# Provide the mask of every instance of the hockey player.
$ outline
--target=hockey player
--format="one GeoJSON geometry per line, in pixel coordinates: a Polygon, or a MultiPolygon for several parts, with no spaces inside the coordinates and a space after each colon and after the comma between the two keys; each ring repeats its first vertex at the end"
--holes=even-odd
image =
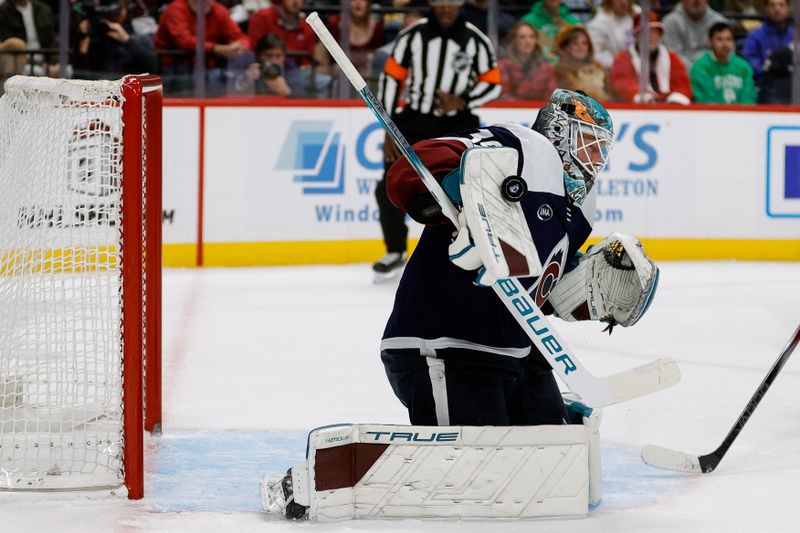
{"type": "MultiPolygon", "coordinates": [[[[406,159],[399,159],[387,173],[387,193],[395,205],[426,227],[402,277],[381,344],[381,356],[393,391],[408,409],[412,425],[524,425],[561,424],[568,421],[561,395],[548,363],[531,345],[531,341],[487,286],[495,282],[486,272],[472,242],[471,229],[464,219],[457,234],[406,159]]],[[[647,308],[655,290],[658,268],[645,256],[640,243],[631,237],[613,235],[582,256],[578,251],[592,232],[596,194],[593,186],[613,144],[613,124],[606,110],[596,101],[583,94],[558,88],[538,115],[532,129],[514,124],[497,124],[415,144],[414,149],[454,203],[459,206],[463,154],[474,147],[510,147],[518,154],[515,173],[526,181],[528,191],[520,201],[539,269],[521,281],[543,311],[567,320],[593,319],[624,326],[635,324],[647,308]],[[645,265],[644,282],[636,265],[645,265]]]]}

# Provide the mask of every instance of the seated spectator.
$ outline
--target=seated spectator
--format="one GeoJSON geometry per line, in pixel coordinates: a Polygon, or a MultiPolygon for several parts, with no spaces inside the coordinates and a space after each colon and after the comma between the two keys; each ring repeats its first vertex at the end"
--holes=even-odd
{"type": "Polygon", "coordinates": [[[687,70],[692,68],[693,62],[709,49],[708,40],[708,31],[715,22],[727,22],[726,18],[708,6],[708,0],[682,0],[663,20],[665,29],[664,44],[667,48],[678,54],[687,70]]]}
{"type": "MultiPolygon", "coordinates": [[[[383,25],[378,19],[372,17],[372,4],[367,0],[350,0],[349,35],[349,58],[358,71],[363,74],[369,71],[372,53],[385,44],[383,25]]],[[[315,54],[321,67],[329,67],[334,64],[333,60],[322,43],[317,43],[315,54]]],[[[331,33],[337,41],[341,42],[341,36],[340,27],[342,18],[338,15],[333,15],[327,20],[327,25],[331,33]]]]}
{"type": "Polygon", "coordinates": [[[564,27],[572,25],[576,25],[580,23],[578,19],[570,14],[569,8],[559,0],[540,0],[533,5],[530,11],[521,18],[521,21],[527,22],[533,26],[538,32],[540,45],[547,60],[551,62],[556,62],[559,58],[555,52],[555,38],[559,31],[564,27]]]}
{"type": "MultiPolygon", "coordinates": [[[[249,50],[249,41],[229,15],[227,8],[213,0],[204,0],[205,18],[205,35],[204,48],[206,55],[206,68],[208,68],[209,91],[211,95],[217,95],[224,90],[233,90],[230,86],[252,62],[252,54],[249,50]]],[[[197,42],[196,33],[196,0],[173,0],[162,13],[154,40],[156,48],[160,50],[180,50],[188,55],[178,57],[166,55],[161,57],[166,92],[178,93],[192,90],[192,80],[190,73],[194,64],[194,54],[197,42]]]]}
{"type": "MultiPolygon", "coordinates": [[[[488,0],[467,0],[460,9],[460,13],[464,20],[473,24],[484,33],[488,35],[488,0]]],[[[500,9],[496,10],[496,22],[498,39],[502,41],[506,38],[507,34],[514,25],[516,21],[515,17],[500,9]]]]}
{"type": "Polygon", "coordinates": [[[543,100],[548,99],[557,86],[555,68],[544,57],[541,47],[538,42],[538,32],[532,25],[526,22],[518,22],[508,33],[505,54],[501,56],[498,62],[503,89],[502,98],[516,100],[543,100]]]}
{"type": "Polygon", "coordinates": [[[763,25],[749,34],[745,42],[742,55],[754,69],[755,79],[759,92],[758,102],[763,103],[789,103],[791,99],[791,79],[792,51],[790,47],[793,41],[793,27],[790,20],[790,7],[787,0],[768,0],[766,7],[766,19],[763,25]]]}
{"type": "Polygon", "coordinates": [[[638,5],[634,5],[633,0],[603,0],[597,13],[586,26],[588,30],[595,49],[595,59],[606,67],[610,68],[617,54],[629,47],[632,41],[633,21],[633,16],[641,11],[638,5]]]}
{"type": "MultiPolygon", "coordinates": [[[[14,50],[52,48],[57,46],[55,38],[55,20],[51,8],[45,3],[40,0],[6,0],[0,6],[0,50],[14,50]]],[[[31,57],[24,54],[20,55],[2,54],[0,58],[0,74],[17,74],[22,73],[31,57]]],[[[35,54],[33,58],[34,67],[32,72],[37,75],[57,75],[58,71],[57,58],[52,55],[35,54]]]]}
{"type": "MultiPolygon", "coordinates": [[[[238,57],[245,56],[249,48],[249,41],[229,15],[228,10],[222,5],[214,0],[205,0],[205,41],[206,61],[208,67],[214,67],[238,57]]],[[[191,53],[195,52],[197,42],[196,35],[196,0],[172,0],[160,16],[159,27],[154,38],[156,48],[162,50],[180,50],[191,53]]],[[[169,65],[175,62],[192,64],[193,59],[175,60],[167,56],[162,59],[162,64],[169,65]]]]}
{"type": "Polygon", "coordinates": [[[757,97],[753,77],[753,69],[744,59],[735,53],[734,34],[731,26],[723,22],[713,24],[709,31],[709,41],[711,50],[702,55],[695,63],[690,72],[690,78],[695,101],[701,103],[738,104],[755,104],[757,97]]]}
{"type": "Polygon", "coordinates": [[[294,62],[287,59],[286,46],[282,38],[274,34],[267,34],[256,44],[255,51],[256,62],[249,67],[240,81],[238,92],[250,94],[301,97],[315,96],[321,91],[325,89],[324,85],[329,85],[331,80],[329,76],[315,75],[311,69],[301,69],[294,62]]]}
{"type": "Polygon", "coordinates": [[[560,58],[555,67],[558,85],[559,87],[577,91],[582,91],[599,102],[604,102],[611,99],[611,90],[607,72],[603,65],[595,60],[593,46],[588,32],[583,26],[573,26],[565,28],[558,34],[556,42],[560,58]]]}
{"type": "Polygon", "coordinates": [[[136,35],[127,19],[128,13],[126,5],[113,0],[94,0],[76,5],[72,17],[77,23],[72,39],[73,43],[73,66],[76,77],[90,79],[116,79],[123,75],[132,73],[157,72],[159,68],[158,58],[152,40],[144,35],[136,35]]]}
{"type": "Polygon", "coordinates": [[[641,29],[640,18],[638,14],[634,19],[634,43],[626,50],[617,55],[610,73],[613,90],[619,100],[639,102],[665,102],[689,105],[692,97],[691,87],[687,72],[678,55],[671,51],[661,43],[665,28],[652,12],[649,24],[649,37],[648,50],[650,58],[649,83],[643,98],[639,93],[640,66],[641,62],[637,36],[641,29]]]}
{"type": "Polygon", "coordinates": [[[302,66],[311,66],[315,45],[315,35],[312,29],[305,20],[305,15],[301,13],[305,0],[282,0],[279,4],[260,10],[251,16],[248,27],[248,33],[251,43],[255,44],[266,34],[273,33],[281,37],[286,44],[287,52],[291,60],[302,66]]]}

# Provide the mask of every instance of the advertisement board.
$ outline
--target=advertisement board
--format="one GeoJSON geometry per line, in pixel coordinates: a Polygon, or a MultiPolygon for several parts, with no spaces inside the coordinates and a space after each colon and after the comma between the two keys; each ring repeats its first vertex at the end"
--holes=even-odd
{"type": "MultiPolygon", "coordinates": [[[[274,264],[298,262],[369,261],[383,251],[374,189],[382,174],[383,131],[366,107],[355,104],[351,107],[211,106],[203,108],[203,148],[198,151],[200,134],[194,108],[171,109],[165,115],[165,135],[182,153],[165,168],[165,196],[187,216],[165,235],[167,242],[190,242],[191,218],[203,220],[198,229],[209,264],[274,264]],[[189,196],[197,193],[198,165],[202,165],[202,197],[193,214],[189,196]],[[201,163],[191,159],[197,153],[201,163]]],[[[615,230],[631,234],[662,246],[661,254],[678,258],[718,257],[800,257],[800,121],[794,113],[726,111],[678,108],[671,110],[611,109],[617,139],[608,165],[597,181],[598,198],[593,236],[601,237],[615,230]],[[735,250],[738,242],[749,250],[749,256],[735,250]],[[775,251],[788,243],[790,251],[775,251]],[[753,250],[754,242],[764,250],[753,250]]],[[[535,108],[490,107],[479,111],[482,123],[519,122],[528,125],[535,119],[535,108]]],[[[421,228],[412,222],[411,238],[418,236],[421,228]]]]}

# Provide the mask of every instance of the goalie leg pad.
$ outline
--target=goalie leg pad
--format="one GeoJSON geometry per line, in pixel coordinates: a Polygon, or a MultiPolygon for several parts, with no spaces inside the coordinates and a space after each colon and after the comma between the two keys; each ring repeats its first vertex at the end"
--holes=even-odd
{"type": "Polygon", "coordinates": [[[583,425],[511,426],[507,427],[354,425],[331,426],[314,430],[309,434],[307,463],[300,468],[307,474],[308,517],[313,520],[332,521],[360,518],[454,518],[458,519],[568,517],[587,516],[589,505],[600,499],[600,472],[597,430],[601,411],[596,410],[585,417],[583,425]]]}

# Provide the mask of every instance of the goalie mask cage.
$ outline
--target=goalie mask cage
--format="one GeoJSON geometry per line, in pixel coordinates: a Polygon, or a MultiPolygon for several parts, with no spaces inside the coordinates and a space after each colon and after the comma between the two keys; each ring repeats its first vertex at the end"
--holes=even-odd
{"type": "Polygon", "coordinates": [[[142,498],[144,431],[160,432],[161,134],[161,82],[157,76],[129,76],[118,81],[80,81],[16,76],[8,80],[0,104],[0,490],[57,490],[126,487],[128,498],[142,498]]]}

